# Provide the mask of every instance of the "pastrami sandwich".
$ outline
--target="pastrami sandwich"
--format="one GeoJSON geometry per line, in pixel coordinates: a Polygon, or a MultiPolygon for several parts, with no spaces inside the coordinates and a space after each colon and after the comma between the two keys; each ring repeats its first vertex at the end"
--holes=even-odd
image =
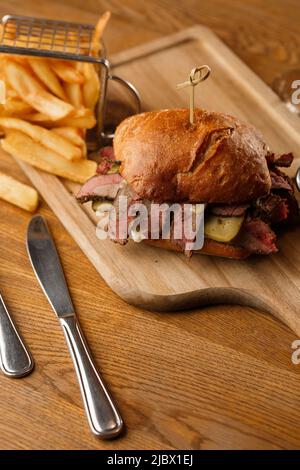
{"type": "MultiPolygon", "coordinates": [[[[129,205],[139,201],[148,205],[152,203],[205,204],[204,223],[204,244],[198,253],[241,259],[255,253],[268,255],[277,251],[275,227],[294,223],[298,220],[299,210],[291,180],[280,168],[291,166],[293,156],[289,153],[277,157],[269,151],[263,137],[253,126],[228,115],[199,109],[195,111],[195,124],[189,124],[189,111],[185,109],[172,109],[139,114],[125,119],[116,130],[113,147],[106,147],[100,152],[97,174],[84,184],[76,198],[81,202],[93,201],[94,210],[105,201],[117,208],[120,197],[126,195],[129,205]]],[[[170,239],[148,239],[144,241],[158,247],[186,253],[186,239],[177,239],[171,236],[170,239]]],[[[114,241],[123,244],[127,243],[127,237],[119,237],[117,232],[114,241]]]]}

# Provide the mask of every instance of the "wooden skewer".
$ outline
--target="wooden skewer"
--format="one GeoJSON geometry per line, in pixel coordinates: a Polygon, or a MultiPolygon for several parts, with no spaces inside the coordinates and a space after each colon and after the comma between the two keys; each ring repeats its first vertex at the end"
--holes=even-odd
{"type": "Polygon", "coordinates": [[[190,73],[188,81],[176,85],[176,89],[181,89],[190,86],[190,123],[194,125],[194,112],[195,104],[194,106],[195,96],[195,86],[201,82],[207,79],[211,72],[211,68],[207,65],[201,65],[203,66],[193,68],[190,73]]]}

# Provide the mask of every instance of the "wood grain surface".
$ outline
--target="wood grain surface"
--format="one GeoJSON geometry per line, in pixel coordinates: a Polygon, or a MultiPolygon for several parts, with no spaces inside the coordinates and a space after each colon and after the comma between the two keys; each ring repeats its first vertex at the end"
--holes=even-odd
{"type": "MultiPolygon", "coordinates": [[[[98,239],[95,235],[96,225],[99,220],[89,204],[79,205],[75,198],[81,185],[63,181],[20,161],[21,167],[42,196],[109,286],[122,298],[130,304],[153,311],[173,311],[180,308],[197,307],[214,303],[235,303],[264,309],[282,319],[296,334],[300,334],[300,269],[300,253],[298,249],[300,229],[286,230],[279,240],[280,251],[276,256],[251,258],[244,261],[236,261],[213,257],[194,256],[188,260],[183,256],[141,244],[130,242],[125,247],[98,239]],[[272,280],[267,287],[263,283],[267,272],[272,280]]],[[[226,112],[257,126],[263,134],[269,147],[278,153],[294,151],[296,156],[300,146],[300,119],[291,113],[275,93],[259,78],[207,27],[197,25],[133,48],[112,56],[113,72],[135,84],[141,93],[142,109],[149,110],[170,107],[184,107],[189,100],[188,90],[177,92],[175,85],[184,79],[195,65],[206,63],[213,69],[210,79],[197,90],[197,101],[205,108],[226,112]]],[[[119,89],[113,94],[109,91],[108,110],[113,100],[119,109],[125,108],[119,89]]],[[[300,158],[296,158],[288,172],[293,176],[300,165],[300,158]]]]}
{"type": "MultiPolygon", "coordinates": [[[[24,237],[30,215],[1,201],[0,206],[1,227],[0,234],[0,289],[35,358],[36,370],[31,376],[18,381],[0,377],[0,449],[215,449],[225,448],[286,449],[298,448],[300,443],[299,424],[300,419],[299,368],[291,363],[291,343],[296,337],[291,331],[274,319],[248,308],[221,306],[180,313],[151,313],[129,306],[110,290],[43,201],[40,211],[48,220],[58,247],[79,318],[97,362],[118,402],[127,425],[126,433],[114,442],[101,442],[91,436],[86,422],[73,368],[59,327],[33,275],[25,250],[24,237]]],[[[296,1],[212,1],[204,3],[196,1],[85,1],[83,6],[81,1],[26,1],[26,12],[23,2],[10,0],[0,5],[0,14],[19,13],[94,22],[100,12],[109,7],[114,15],[107,37],[110,52],[115,52],[199,22],[209,26],[256,72],[269,84],[280,73],[299,64],[299,11],[296,1]]],[[[22,181],[27,180],[11,158],[1,159],[0,169],[16,176],[22,181]]]]}

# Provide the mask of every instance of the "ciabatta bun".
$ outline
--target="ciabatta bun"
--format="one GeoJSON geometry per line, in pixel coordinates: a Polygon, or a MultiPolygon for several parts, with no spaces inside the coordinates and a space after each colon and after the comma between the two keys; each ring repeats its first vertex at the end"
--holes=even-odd
{"type": "Polygon", "coordinates": [[[271,182],[266,160],[267,148],[262,136],[253,126],[240,121],[229,115],[199,109],[195,110],[195,125],[189,124],[189,109],[171,109],[145,113],[126,118],[117,128],[114,140],[114,151],[117,159],[122,162],[120,171],[122,175],[141,198],[157,202],[171,202],[214,203],[237,204],[254,200],[270,191],[271,182]]]}

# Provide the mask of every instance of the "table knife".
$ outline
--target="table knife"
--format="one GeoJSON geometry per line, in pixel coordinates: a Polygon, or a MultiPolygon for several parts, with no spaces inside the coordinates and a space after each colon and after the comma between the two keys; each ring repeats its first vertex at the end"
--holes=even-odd
{"type": "Polygon", "coordinates": [[[53,240],[45,220],[38,215],[32,218],[29,224],[27,234],[27,250],[33,269],[48,300],[58,318],[66,339],[75,368],[81,391],[82,397],[91,430],[96,436],[104,438],[113,438],[121,432],[123,426],[123,422],[118,410],[97,369],[77,319],[58,254],[53,240]]]}
{"type": "Polygon", "coordinates": [[[13,378],[19,378],[27,375],[34,369],[34,363],[31,355],[24,343],[7,309],[1,294],[0,295],[0,367],[4,374],[13,378]]]}

